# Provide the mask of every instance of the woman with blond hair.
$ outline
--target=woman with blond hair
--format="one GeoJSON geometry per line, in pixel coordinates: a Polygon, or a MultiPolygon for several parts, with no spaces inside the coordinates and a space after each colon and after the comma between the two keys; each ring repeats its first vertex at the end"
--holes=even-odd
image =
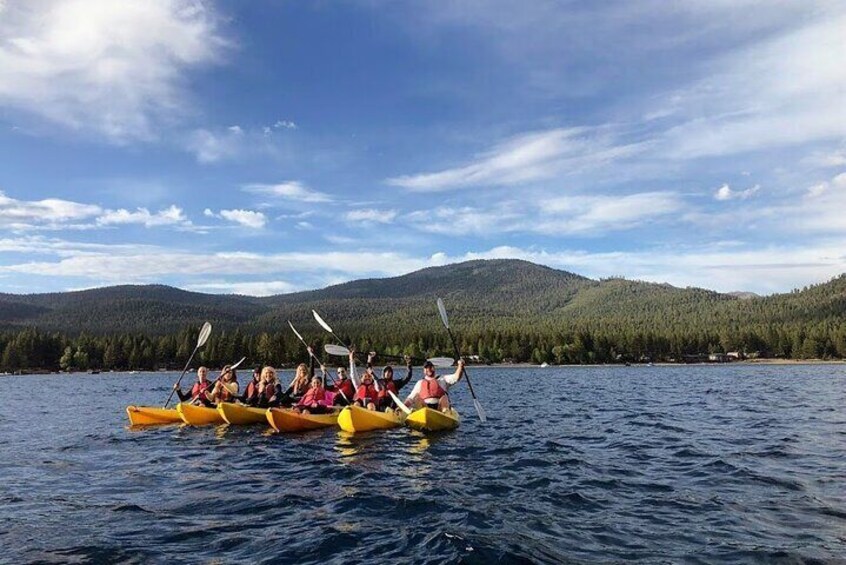
{"type": "Polygon", "coordinates": [[[258,397],[257,406],[263,408],[279,406],[283,396],[282,390],[276,374],[276,370],[270,366],[264,366],[261,372],[260,382],[258,386],[258,397]]]}

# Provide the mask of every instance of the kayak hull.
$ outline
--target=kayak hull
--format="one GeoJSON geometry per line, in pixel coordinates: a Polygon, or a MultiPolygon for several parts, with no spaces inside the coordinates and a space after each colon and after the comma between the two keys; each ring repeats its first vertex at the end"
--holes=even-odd
{"type": "Polygon", "coordinates": [[[159,425],[178,423],[183,421],[175,408],[166,408],[147,406],[139,406],[131,405],[126,408],[127,415],[132,426],[159,425]]]}
{"type": "Polygon", "coordinates": [[[233,425],[248,425],[266,423],[266,408],[258,408],[232,403],[222,402],[217,405],[217,410],[221,418],[227,423],[233,425]]]}
{"type": "Polygon", "coordinates": [[[402,423],[401,417],[392,412],[388,413],[375,411],[371,411],[356,405],[352,405],[344,408],[338,416],[338,424],[342,430],[351,433],[363,432],[381,429],[388,429],[399,427],[402,423]]]}
{"type": "Polygon", "coordinates": [[[217,409],[203,406],[196,406],[191,404],[179,403],[176,408],[183,422],[189,425],[196,426],[220,424],[225,423],[217,409]]]}
{"type": "Polygon", "coordinates": [[[408,415],[405,421],[406,425],[416,430],[433,432],[449,430],[457,428],[460,423],[460,417],[457,411],[451,408],[448,412],[444,412],[425,407],[414,411],[408,415]]]}
{"type": "Polygon", "coordinates": [[[266,410],[266,418],[271,427],[279,432],[293,432],[304,431],[336,426],[338,422],[339,414],[338,412],[327,414],[302,414],[289,409],[273,408],[266,410]]]}

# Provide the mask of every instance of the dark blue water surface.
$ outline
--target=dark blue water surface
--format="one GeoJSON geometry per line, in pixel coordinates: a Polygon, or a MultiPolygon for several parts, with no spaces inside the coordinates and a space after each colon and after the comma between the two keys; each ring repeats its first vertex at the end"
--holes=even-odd
{"type": "Polygon", "coordinates": [[[292,435],[273,434],[262,428],[164,426],[130,431],[124,410],[127,404],[162,404],[174,376],[167,373],[8,377],[0,379],[0,561],[93,562],[378,562],[382,563],[497,562],[773,562],[834,561],[846,557],[846,366],[615,367],[474,369],[474,384],[490,420],[480,425],[463,383],[452,395],[464,418],[458,430],[431,437],[405,429],[349,436],[335,429],[292,435]]]}

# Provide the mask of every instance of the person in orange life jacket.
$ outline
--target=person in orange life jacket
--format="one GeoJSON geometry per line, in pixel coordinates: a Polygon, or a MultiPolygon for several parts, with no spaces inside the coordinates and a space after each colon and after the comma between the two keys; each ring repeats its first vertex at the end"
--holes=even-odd
{"type": "Polygon", "coordinates": [[[424,378],[417,382],[412,391],[405,400],[405,404],[411,408],[417,408],[426,407],[446,412],[450,407],[450,402],[448,396],[448,389],[462,378],[465,363],[463,359],[459,359],[455,374],[440,377],[436,376],[435,367],[430,361],[426,361],[423,366],[424,378]]]}
{"type": "Polygon", "coordinates": [[[262,369],[260,367],[256,367],[253,372],[252,380],[248,383],[242,396],[238,400],[245,405],[254,406],[258,403],[259,395],[258,389],[261,382],[261,373],[262,369]]]}
{"type": "Polygon", "coordinates": [[[263,408],[275,407],[279,406],[283,397],[283,393],[274,368],[270,366],[265,366],[262,370],[260,383],[258,387],[258,397],[257,406],[263,408]]]}
{"type": "MultiPolygon", "coordinates": [[[[372,367],[369,367],[362,376],[361,381],[355,392],[353,399],[353,403],[371,410],[376,410],[376,404],[378,401],[378,395],[380,388],[379,384],[376,382],[372,373],[372,367]]],[[[350,355],[351,371],[354,371],[355,365],[354,351],[350,350],[350,355]]],[[[369,356],[368,363],[371,361],[369,356]]]]}
{"type": "Polygon", "coordinates": [[[188,393],[183,393],[178,384],[174,384],[173,388],[176,392],[181,402],[189,401],[195,404],[208,406],[211,405],[207,395],[212,384],[208,379],[208,369],[204,366],[200,366],[197,372],[197,381],[188,393]]]}
{"type": "Polygon", "coordinates": [[[314,376],[311,380],[310,388],[306,392],[300,400],[294,407],[302,413],[322,414],[330,412],[332,404],[335,394],[326,390],[323,385],[322,377],[314,376]]]}
{"type": "Polygon", "coordinates": [[[214,384],[211,391],[208,395],[208,399],[211,403],[226,402],[233,402],[237,397],[239,389],[239,385],[237,381],[237,375],[230,365],[226,365],[223,369],[220,376],[214,384]]]}
{"type": "Polygon", "coordinates": [[[382,378],[380,381],[381,389],[378,394],[378,409],[387,411],[394,408],[394,402],[388,391],[398,395],[400,390],[411,380],[413,371],[410,358],[405,355],[407,373],[405,378],[395,381],[393,378],[393,368],[389,365],[384,367],[382,371],[382,378]]]}
{"type": "Polygon", "coordinates": [[[338,406],[346,406],[351,402],[355,394],[355,387],[352,382],[347,376],[347,370],[343,367],[337,367],[337,379],[335,384],[325,386],[328,391],[337,393],[334,398],[334,404],[338,406]]]}

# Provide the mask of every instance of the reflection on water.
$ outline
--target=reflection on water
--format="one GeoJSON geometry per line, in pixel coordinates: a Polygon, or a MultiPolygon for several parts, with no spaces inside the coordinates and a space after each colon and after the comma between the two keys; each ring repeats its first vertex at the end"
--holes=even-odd
{"type": "Polygon", "coordinates": [[[428,435],[402,428],[353,435],[333,429],[287,434],[262,426],[167,426],[126,429],[126,404],[156,404],[166,396],[175,375],[110,375],[102,380],[96,411],[89,396],[80,392],[80,376],[6,377],[0,410],[0,562],[86,562],[432,562],[680,562],[694,556],[708,563],[827,560],[846,556],[846,414],[846,370],[843,366],[731,367],[613,367],[476,370],[473,381],[490,419],[481,426],[464,387],[454,388],[453,403],[466,414],[458,430],[428,435]],[[49,389],[65,403],[45,405],[33,390],[49,389]]]}

